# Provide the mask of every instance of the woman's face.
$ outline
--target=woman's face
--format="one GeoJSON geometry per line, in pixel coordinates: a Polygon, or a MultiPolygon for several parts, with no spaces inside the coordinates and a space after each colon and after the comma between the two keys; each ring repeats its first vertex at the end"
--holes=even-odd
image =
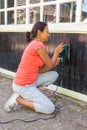
{"type": "Polygon", "coordinates": [[[40,40],[43,42],[47,42],[49,38],[50,34],[49,36],[49,31],[47,26],[46,26],[43,31],[43,32],[40,31],[39,35],[40,33],[39,37],[40,35],[40,40]]]}

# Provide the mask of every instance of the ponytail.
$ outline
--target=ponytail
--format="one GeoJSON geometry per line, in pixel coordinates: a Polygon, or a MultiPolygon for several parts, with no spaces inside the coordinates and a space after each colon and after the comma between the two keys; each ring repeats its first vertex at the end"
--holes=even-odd
{"type": "Polygon", "coordinates": [[[32,32],[27,32],[26,35],[26,40],[27,42],[31,42],[33,39],[31,33],[32,32]]]}

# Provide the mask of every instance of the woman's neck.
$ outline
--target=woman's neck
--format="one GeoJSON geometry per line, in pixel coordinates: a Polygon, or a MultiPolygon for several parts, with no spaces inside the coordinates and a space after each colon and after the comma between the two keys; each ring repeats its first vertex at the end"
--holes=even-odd
{"type": "Polygon", "coordinates": [[[36,37],[35,40],[41,42],[43,42],[41,39],[36,37]]]}

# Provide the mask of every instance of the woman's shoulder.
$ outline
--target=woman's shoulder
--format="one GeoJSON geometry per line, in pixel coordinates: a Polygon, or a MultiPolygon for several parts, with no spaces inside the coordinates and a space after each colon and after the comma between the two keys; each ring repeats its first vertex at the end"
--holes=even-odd
{"type": "Polygon", "coordinates": [[[32,40],[34,41],[31,41],[30,46],[35,47],[45,47],[44,43],[41,42],[36,40],[32,40]]]}

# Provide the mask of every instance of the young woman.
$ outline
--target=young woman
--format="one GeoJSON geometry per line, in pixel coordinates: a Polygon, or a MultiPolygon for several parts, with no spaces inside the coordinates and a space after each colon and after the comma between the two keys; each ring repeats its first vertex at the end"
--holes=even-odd
{"type": "Polygon", "coordinates": [[[59,54],[63,51],[64,47],[62,43],[56,48],[52,57],[51,59],[48,54],[46,49],[45,42],[47,42],[49,38],[49,32],[47,24],[43,22],[37,22],[33,27],[31,32],[29,33],[28,40],[30,41],[28,46],[26,48],[22,56],[21,61],[18,67],[16,74],[14,78],[12,87],[14,92],[14,93],[5,104],[5,111],[9,112],[14,108],[15,104],[19,104],[30,108],[36,111],[37,112],[45,113],[46,114],[50,114],[54,112],[55,108],[54,104],[52,103],[48,97],[41,92],[39,91],[38,86],[47,86],[55,82],[58,77],[58,76],[57,72],[53,71],[49,71],[57,65],[58,65],[61,59],[60,57],[59,59],[59,54]]]}

